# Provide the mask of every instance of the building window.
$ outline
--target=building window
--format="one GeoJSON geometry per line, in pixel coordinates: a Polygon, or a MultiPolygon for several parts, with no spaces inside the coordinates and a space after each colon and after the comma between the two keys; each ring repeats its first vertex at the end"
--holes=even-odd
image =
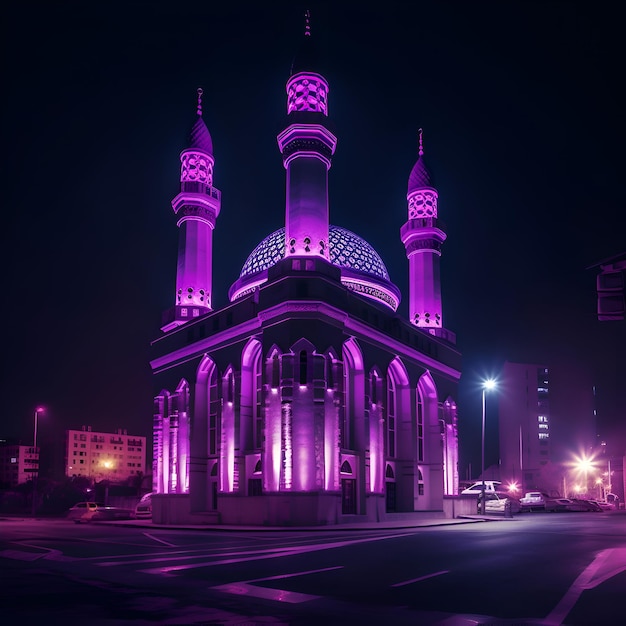
{"type": "Polygon", "coordinates": [[[209,400],[209,454],[213,455],[216,454],[217,444],[217,423],[218,401],[218,390],[216,369],[212,368],[209,378],[209,394],[208,392],[209,400]]]}
{"type": "Polygon", "coordinates": [[[304,350],[300,352],[299,359],[299,385],[306,385],[307,381],[307,354],[304,350]]]}
{"type": "Polygon", "coordinates": [[[263,422],[262,399],[262,361],[260,351],[259,351],[253,367],[255,385],[253,390],[254,396],[254,404],[253,408],[254,420],[254,447],[258,449],[262,447],[263,437],[263,422]]]}
{"type": "Polygon", "coordinates": [[[273,389],[278,389],[280,384],[280,368],[279,357],[277,353],[274,353],[272,357],[272,381],[271,385],[273,389]]]}
{"type": "Polygon", "coordinates": [[[388,456],[393,457],[395,456],[396,441],[395,432],[396,410],[396,396],[395,383],[392,377],[388,375],[387,400],[387,452],[388,456]]]}
{"type": "Polygon", "coordinates": [[[416,390],[417,396],[417,430],[418,460],[423,462],[424,458],[424,408],[422,396],[419,390],[416,390]]]}

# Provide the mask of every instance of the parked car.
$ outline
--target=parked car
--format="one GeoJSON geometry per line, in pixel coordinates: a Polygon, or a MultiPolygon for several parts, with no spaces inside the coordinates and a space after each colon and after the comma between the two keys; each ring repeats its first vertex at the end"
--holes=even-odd
{"type": "Polygon", "coordinates": [[[613,504],[608,502],[605,500],[594,500],[593,502],[599,506],[601,510],[606,511],[611,510],[615,509],[614,508],[613,504]]]}
{"type": "MultiPolygon", "coordinates": [[[[474,483],[467,488],[461,491],[461,495],[476,495],[482,493],[483,486],[483,482],[479,481],[474,483]]],[[[494,481],[488,480],[484,481],[485,489],[485,493],[494,492],[498,492],[505,489],[502,486],[501,481],[494,481]]]]}
{"type": "Polygon", "coordinates": [[[93,502],[78,502],[68,510],[67,519],[73,520],[76,523],[89,522],[97,515],[98,511],[103,505],[93,502]]]}
{"type": "MultiPolygon", "coordinates": [[[[508,511],[512,514],[521,512],[521,507],[519,501],[516,499],[506,495],[494,492],[485,492],[485,514],[501,513],[505,515],[508,511]]],[[[482,495],[479,495],[477,502],[477,510],[478,514],[482,514],[482,495]]]]}
{"type": "Polygon", "coordinates": [[[558,512],[577,511],[585,511],[589,509],[586,506],[578,502],[568,498],[550,498],[546,503],[546,511],[558,512]]]}
{"type": "Polygon", "coordinates": [[[153,492],[144,495],[140,500],[136,506],[134,512],[134,518],[139,519],[146,519],[152,517],[152,511],[151,500],[153,492]]]}
{"type": "Polygon", "coordinates": [[[131,518],[131,510],[112,506],[106,506],[100,503],[90,502],[79,502],[68,510],[67,519],[73,520],[76,523],[80,523],[99,520],[122,520],[131,518]]]}
{"type": "Polygon", "coordinates": [[[534,509],[546,509],[546,501],[549,497],[548,495],[538,491],[534,491],[532,492],[527,492],[524,497],[520,498],[519,502],[523,510],[531,511],[534,509]]]}
{"type": "Polygon", "coordinates": [[[578,508],[572,510],[579,510],[589,512],[601,512],[602,509],[595,501],[582,499],[572,499],[572,500],[578,508]]]}

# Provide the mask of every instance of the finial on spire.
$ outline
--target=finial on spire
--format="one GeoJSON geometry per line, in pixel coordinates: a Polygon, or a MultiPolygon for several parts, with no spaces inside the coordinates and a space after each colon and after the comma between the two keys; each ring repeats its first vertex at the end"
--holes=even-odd
{"type": "Polygon", "coordinates": [[[197,114],[198,116],[202,116],[202,101],[203,89],[198,87],[197,91],[198,97],[197,110],[197,114]]]}
{"type": "Polygon", "coordinates": [[[310,22],[310,11],[307,9],[305,12],[305,36],[309,36],[311,35],[310,22]]]}
{"type": "Polygon", "coordinates": [[[423,148],[423,129],[419,128],[418,132],[419,136],[419,147],[418,151],[419,157],[422,157],[424,153],[423,148]]]}

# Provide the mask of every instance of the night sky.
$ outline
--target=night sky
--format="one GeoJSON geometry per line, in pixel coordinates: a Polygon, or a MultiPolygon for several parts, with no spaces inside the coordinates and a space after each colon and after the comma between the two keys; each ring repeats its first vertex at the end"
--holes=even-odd
{"type": "MultiPolygon", "coordinates": [[[[425,157],[439,192],[439,215],[448,228],[441,264],[445,327],[456,332],[464,363],[459,401],[462,479],[468,463],[479,459],[481,406],[479,380],[497,373],[505,359],[550,366],[554,445],[562,456],[593,438],[591,385],[599,389],[598,431],[621,453],[626,445],[626,322],[597,322],[594,263],[626,251],[624,216],[626,208],[626,105],[623,94],[626,42],[614,3],[558,2],[387,2],[370,9],[350,2],[311,3],[312,31],[323,54],[321,71],[330,82],[329,110],[339,142],[330,175],[331,222],[355,231],[378,249],[394,281],[407,295],[407,262],[398,231],[407,218],[406,195],[408,175],[417,157],[417,128],[424,128],[425,157]]],[[[194,119],[197,87],[204,88],[204,117],[214,142],[215,183],[223,195],[214,239],[214,304],[221,307],[248,254],[263,237],[284,224],[284,172],[275,136],[285,125],[285,84],[303,27],[304,6],[297,3],[132,2],[13,3],[4,11],[2,37],[2,211],[3,331],[0,435],[31,439],[35,406],[48,407],[38,422],[43,439],[67,427],[127,428],[129,433],[151,436],[152,389],[148,344],[159,335],[161,312],[173,304],[178,234],[170,202],[178,191],[179,157],[194,119]]],[[[496,396],[488,404],[488,464],[494,461],[496,396]]]]}

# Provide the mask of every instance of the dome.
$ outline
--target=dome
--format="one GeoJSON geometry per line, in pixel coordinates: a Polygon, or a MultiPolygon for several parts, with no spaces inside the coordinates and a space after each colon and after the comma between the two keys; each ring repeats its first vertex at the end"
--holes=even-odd
{"type": "MultiPolygon", "coordinates": [[[[330,262],[342,270],[342,282],[345,286],[366,296],[381,301],[395,311],[399,303],[399,290],[391,283],[387,269],[380,256],[370,244],[354,233],[344,228],[331,225],[329,229],[330,262]]],[[[285,228],[280,228],[265,238],[251,253],[242,267],[239,280],[231,288],[231,301],[243,296],[256,286],[263,283],[267,278],[267,269],[285,257],[285,228]]]]}

